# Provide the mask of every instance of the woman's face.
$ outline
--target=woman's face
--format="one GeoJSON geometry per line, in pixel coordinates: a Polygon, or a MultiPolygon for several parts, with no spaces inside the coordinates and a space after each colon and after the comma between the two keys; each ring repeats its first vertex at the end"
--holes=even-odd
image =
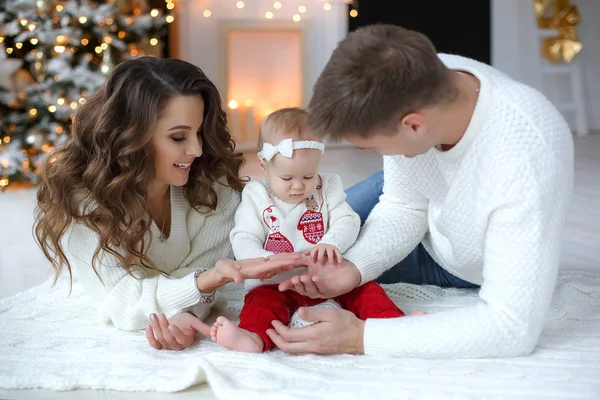
{"type": "Polygon", "coordinates": [[[163,111],[154,129],[150,143],[154,150],[155,182],[179,187],[186,184],[189,178],[190,166],[194,160],[202,155],[202,142],[198,132],[203,121],[204,103],[200,96],[177,96],[170,100],[163,111]]]}

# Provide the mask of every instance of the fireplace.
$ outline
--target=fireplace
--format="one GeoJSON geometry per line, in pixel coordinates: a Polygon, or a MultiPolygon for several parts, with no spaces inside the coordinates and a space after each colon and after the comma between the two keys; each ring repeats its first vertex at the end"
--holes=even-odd
{"type": "Polygon", "coordinates": [[[310,89],[308,72],[310,63],[308,23],[300,23],[280,21],[268,21],[234,20],[220,22],[221,52],[221,68],[218,80],[227,106],[229,117],[229,129],[241,150],[255,148],[258,138],[258,132],[261,121],[269,114],[279,108],[301,106],[308,103],[310,89]]]}

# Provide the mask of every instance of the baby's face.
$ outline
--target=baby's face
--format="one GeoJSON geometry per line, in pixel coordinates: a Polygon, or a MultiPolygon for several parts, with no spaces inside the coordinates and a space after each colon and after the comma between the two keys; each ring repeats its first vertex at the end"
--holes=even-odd
{"type": "Polygon", "coordinates": [[[310,149],[294,150],[292,158],[288,158],[280,154],[275,155],[273,159],[265,165],[265,175],[275,196],[284,202],[294,204],[303,201],[309,197],[314,193],[319,182],[318,172],[322,154],[320,150],[310,149]]]}

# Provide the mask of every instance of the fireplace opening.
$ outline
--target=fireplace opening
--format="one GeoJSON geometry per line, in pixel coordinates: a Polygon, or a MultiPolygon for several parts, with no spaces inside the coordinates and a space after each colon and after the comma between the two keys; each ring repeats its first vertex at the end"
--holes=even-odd
{"type": "Polygon", "coordinates": [[[270,113],[283,107],[305,106],[306,66],[304,29],[298,25],[287,27],[280,24],[267,26],[247,26],[242,21],[228,22],[223,32],[224,38],[224,78],[221,87],[228,111],[230,132],[240,150],[247,150],[256,148],[260,123],[270,113]]]}

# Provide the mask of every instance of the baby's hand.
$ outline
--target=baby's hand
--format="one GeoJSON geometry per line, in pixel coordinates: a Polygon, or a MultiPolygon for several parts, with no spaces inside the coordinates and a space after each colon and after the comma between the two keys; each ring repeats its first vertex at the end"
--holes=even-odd
{"type": "Polygon", "coordinates": [[[324,261],[325,257],[330,260],[337,263],[341,263],[342,259],[341,252],[336,246],[328,244],[319,244],[311,249],[304,252],[304,254],[309,256],[312,261],[320,263],[324,261]]]}

